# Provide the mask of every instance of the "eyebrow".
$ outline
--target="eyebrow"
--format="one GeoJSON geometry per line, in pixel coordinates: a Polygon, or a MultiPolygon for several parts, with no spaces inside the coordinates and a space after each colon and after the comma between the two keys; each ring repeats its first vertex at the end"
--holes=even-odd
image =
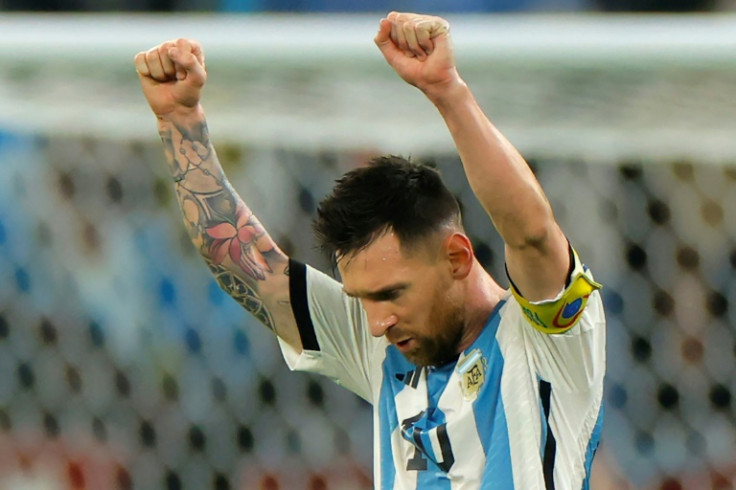
{"type": "Polygon", "coordinates": [[[407,283],[395,283],[397,284],[392,284],[375,291],[349,291],[343,287],[344,294],[354,298],[362,298],[376,301],[379,300],[385,300],[391,293],[403,291],[408,288],[409,284],[407,283]]]}

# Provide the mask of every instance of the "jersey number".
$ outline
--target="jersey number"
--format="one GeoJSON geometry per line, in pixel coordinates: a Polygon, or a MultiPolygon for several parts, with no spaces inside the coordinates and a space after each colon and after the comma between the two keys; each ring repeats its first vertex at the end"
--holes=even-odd
{"type": "MultiPolygon", "coordinates": [[[[454,456],[452,450],[445,423],[438,426],[428,431],[423,431],[415,427],[412,436],[415,448],[413,457],[407,461],[406,471],[423,471],[427,469],[426,449],[421,436],[426,433],[432,442],[432,447],[439,447],[441,451],[442,461],[437,463],[438,467],[444,472],[448,472],[454,463],[454,456]]],[[[415,416],[405,419],[402,423],[402,427],[405,431],[425,413],[423,412],[415,416]]]]}

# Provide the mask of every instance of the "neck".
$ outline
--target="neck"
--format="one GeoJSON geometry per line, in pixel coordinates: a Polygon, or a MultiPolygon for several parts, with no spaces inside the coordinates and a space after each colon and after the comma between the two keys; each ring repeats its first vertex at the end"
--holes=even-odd
{"type": "Polygon", "coordinates": [[[501,300],[505,292],[475,259],[471,271],[467,278],[465,300],[465,308],[466,316],[464,329],[459,347],[459,352],[464,351],[476,340],[483,330],[491,313],[501,300]]]}

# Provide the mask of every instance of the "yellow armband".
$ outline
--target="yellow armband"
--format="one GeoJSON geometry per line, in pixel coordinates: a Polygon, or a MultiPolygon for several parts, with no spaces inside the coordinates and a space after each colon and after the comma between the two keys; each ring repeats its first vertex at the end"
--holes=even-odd
{"type": "Polygon", "coordinates": [[[590,272],[579,260],[577,253],[573,250],[571,255],[574,265],[568,286],[558,297],[553,300],[532,303],[522,297],[512,282],[511,291],[519,304],[526,318],[532,326],[543,333],[554,334],[565,332],[573,327],[586,307],[589,296],[594,291],[601,288],[600,284],[594,281],[590,272]]]}

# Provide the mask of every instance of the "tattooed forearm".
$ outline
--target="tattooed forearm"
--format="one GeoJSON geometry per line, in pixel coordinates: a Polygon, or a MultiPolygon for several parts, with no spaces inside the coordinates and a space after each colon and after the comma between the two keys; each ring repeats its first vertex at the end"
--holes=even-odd
{"type": "Polygon", "coordinates": [[[208,161],[213,155],[213,151],[206,122],[202,122],[191,127],[177,126],[177,129],[181,135],[181,147],[178,153],[177,159],[181,159],[189,165],[199,166],[208,161]]]}
{"type": "Polygon", "coordinates": [[[271,273],[272,271],[263,254],[272,250],[275,246],[267,241],[259,247],[258,240],[265,235],[265,231],[252,213],[242,202],[237,202],[235,212],[219,217],[209,208],[209,215],[213,217],[205,226],[205,244],[208,248],[206,255],[216,264],[221,264],[227,258],[248,276],[257,280],[264,280],[266,273],[271,273]]]}
{"type": "Polygon", "coordinates": [[[284,296],[287,302],[285,306],[281,304],[282,294],[274,295],[272,281],[266,281],[280,275],[274,273],[272,264],[286,261],[286,257],[278,249],[254,215],[241,199],[226,178],[210,140],[206,122],[201,121],[187,126],[177,124],[162,127],[159,133],[176,187],[176,193],[190,238],[204,258],[221,288],[266,326],[275,331],[273,316],[267,305],[288,310],[288,294],[284,296]]]}
{"type": "Polygon", "coordinates": [[[179,183],[186,179],[191,179],[193,173],[199,174],[199,179],[195,178],[189,185],[206,184],[208,180],[215,179],[222,184],[224,180],[224,175],[215,156],[210,140],[206,122],[202,121],[191,126],[177,125],[160,128],[159,135],[164,147],[165,154],[170,165],[174,182],[179,183]]]}
{"type": "Polygon", "coordinates": [[[248,311],[258,320],[271,330],[275,332],[275,327],[272,315],[255,290],[248,284],[230,271],[220,266],[210,262],[209,265],[210,270],[220,287],[232,297],[248,311]]]}

